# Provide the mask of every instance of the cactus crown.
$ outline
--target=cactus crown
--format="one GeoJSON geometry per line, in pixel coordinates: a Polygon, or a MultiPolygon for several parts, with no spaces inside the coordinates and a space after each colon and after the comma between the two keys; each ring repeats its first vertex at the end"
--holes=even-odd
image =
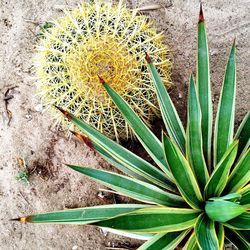
{"type": "MultiPolygon", "coordinates": [[[[170,63],[168,56],[169,51],[163,43],[163,36],[154,29],[151,22],[149,22],[146,16],[138,15],[136,10],[132,11],[126,8],[121,0],[118,5],[96,1],[93,3],[84,3],[78,8],[71,11],[65,11],[65,16],[52,22],[53,26],[46,31],[40,45],[36,64],[38,83],[38,89],[42,97],[43,102],[50,107],[55,104],[68,109],[75,115],[93,126],[113,139],[125,138],[131,136],[131,131],[119,112],[99,83],[98,76],[106,80],[136,111],[143,119],[148,124],[158,109],[155,92],[147,69],[144,64],[144,55],[146,51],[150,52],[151,56],[159,67],[160,73],[166,85],[169,83],[170,63]]],[[[62,121],[63,117],[54,110],[58,121],[62,121]]]]}

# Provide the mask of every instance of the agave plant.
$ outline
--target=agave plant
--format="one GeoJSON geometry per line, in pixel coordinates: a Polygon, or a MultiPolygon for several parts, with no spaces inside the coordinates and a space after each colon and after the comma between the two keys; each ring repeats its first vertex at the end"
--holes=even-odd
{"type": "Polygon", "coordinates": [[[155,85],[159,104],[167,132],[162,134],[162,143],[150,130],[128,104],[110,85],[100,78],[101,83],[135,133],[138,139],[158,166],[156,167],[105,136],[72,114],[60,108],[63,114],[77,126],[84,134],[75,135],[102,155],[109,162],[126,175],[100,170],[72,165],[67,166],[75,170],[120,193],[143,203],[139,204],[117,204],[66,210],[33,215],[19,218],[19,221],[37,223],[89,224],[104,228],[116,233],[120,233],[149,240],[138,249],[173,249],[180,245],[187,249],[223,249],[225,245],[225,238],[241,250],[250,248],[249,238],[250,222],[250,187],[249,183],[250,171],[250,112],[243,120],[235,136],[233,137],[236,77],[235,53],[236,49],[234,41],[228,60],[215,123],[212,152],[212,105],[210,89],[208,51],[202,9],[199,16],[198,31],[198,50],[197,81],[196,85],[191,75],[190,79],[188,101],[188,117],[186,133],[181,123],[175,108],[153,62],[147,53],[146,58],[148,67],[155,85]]]}

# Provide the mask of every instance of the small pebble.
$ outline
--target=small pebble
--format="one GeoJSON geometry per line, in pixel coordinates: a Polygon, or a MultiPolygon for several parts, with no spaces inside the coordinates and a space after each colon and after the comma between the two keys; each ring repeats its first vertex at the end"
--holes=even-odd
{"type": "Polygon", "coordinates": [[[78,246],[76,245],[72,247],[72,250],[77,250],[78,248],[78,246]]]}
{"type": "Polygon", "coordinates": [[[43,105],[41,104],[37,104],[39,105],[36,105],[34,109],[36,110],[34,111],[41,112],[43,111],[43,105]]]}
{"type": "Polygon", "coordinates": [[[32,120],[32,115],[28,114],[26,115],[25,116],[27,120],[32,120]]]}
{"type": "Polygon", "coordinates": [[[105,237],[107,236],[109,232],[103,228],[101,228],[101,231],[105,237]]]}
{"type": "Polygon", "coordinates": [[[97,196],[102,199],[106,197],[105,196],[103,192],[101,191],[99,192],[98,192],[97,196]]]}

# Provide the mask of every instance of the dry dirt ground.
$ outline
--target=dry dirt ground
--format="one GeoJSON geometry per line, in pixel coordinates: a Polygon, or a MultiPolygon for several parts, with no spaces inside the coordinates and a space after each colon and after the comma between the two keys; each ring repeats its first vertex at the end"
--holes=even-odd
{"type": "MultiPolygon", "coordinates": [[[[68,140],[64,132],[55,130],[50,126],[53,122],[49,114],[42,111],[39,98],[35,96],[35,89],[32,71],[32,60],[37,42],[36,37],[39,24],[53,17],[62,15],[59,5],[75,6],[80,0],[0,0],[0,171],[0,250],[21,249],[38,250],[53,249],[57,250],[66,249],[102,250],[111,247],[122,247],[130,249],[138,247],[140,242],[104,233],[98,229],[90,227],[76,226],[45,225],[21,224],[12,222],[8,220],[24,214],[100,204],[112,203],[114,197],[103,197],[97,193],[101,186],[78,174],[71,171],[63,166],[63,162],[74,163],[92,167],[109,169],[110,167],[86,147],[72,139],[68,140]],[[18,158],[24,158],[28,167],[31,171],[30,184],[26,185],[15,178],[20,168],[20,163],[16,162],[18,158]],[[8,101],[7,108],[12,117],[9,123],[6,108],[6,101],[8,101]]],[[[204,3],[204,6],[211,57],[211,67],[214,102],[218,102],[219,92],[227,56],[234,37],[236,36],[238,52],[236,126],[249,108],[250,86],[249,82],[250,74],[250,0],[211,0],[204,3]]],[[[138,3],[142,6],[158,2],[167,8],[145,13],[154,19],[159,29],[165,32],[167,42],[173,51],[174,65],[172,78],[174,85],[171,92],[183,121],[185,120],[186,98],[188,75],[195,70],[196,48],[196,26],[199,4],[199,0],[173,0],[172,2],[162,1],[142,1],[138,3]]],[[[136,4],[132,1],[128,4],[132,7],[136,4]]]]}

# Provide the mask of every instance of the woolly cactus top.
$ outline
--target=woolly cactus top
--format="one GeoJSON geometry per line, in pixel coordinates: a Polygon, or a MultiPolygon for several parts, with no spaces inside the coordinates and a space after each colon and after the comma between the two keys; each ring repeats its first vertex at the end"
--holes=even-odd
{"type": "Polygon", "coordinates": [[[127,138],[132,135],[131,131],[114,104],[107,95],[99,81],[99,76],[107,82],[127,101],[148,125],[157,112],[156,96],[144,59],[146,51],[150,53],[151,57],[158,66],[161,75],[166,85],[169,83],[170,62],[168,58],[168,50],[163,42],[163,35],[159,34],[145,16],[139,15],[136,10],[132,11],[126,8],[122,1],[117,5],[97,1],[93,4],[85,3],[71,11],[65,11],[65,16],[52,22],[52,27],[46,30],[39,46],[36,61],[36,66],[38,90],[45,105],[52,110],[58,122],[65,121],[63,117],[53,109],[53,105],[57,105],[67,109],[78,117],[86,121],[106,135],[112,138],[127,138]]]}

